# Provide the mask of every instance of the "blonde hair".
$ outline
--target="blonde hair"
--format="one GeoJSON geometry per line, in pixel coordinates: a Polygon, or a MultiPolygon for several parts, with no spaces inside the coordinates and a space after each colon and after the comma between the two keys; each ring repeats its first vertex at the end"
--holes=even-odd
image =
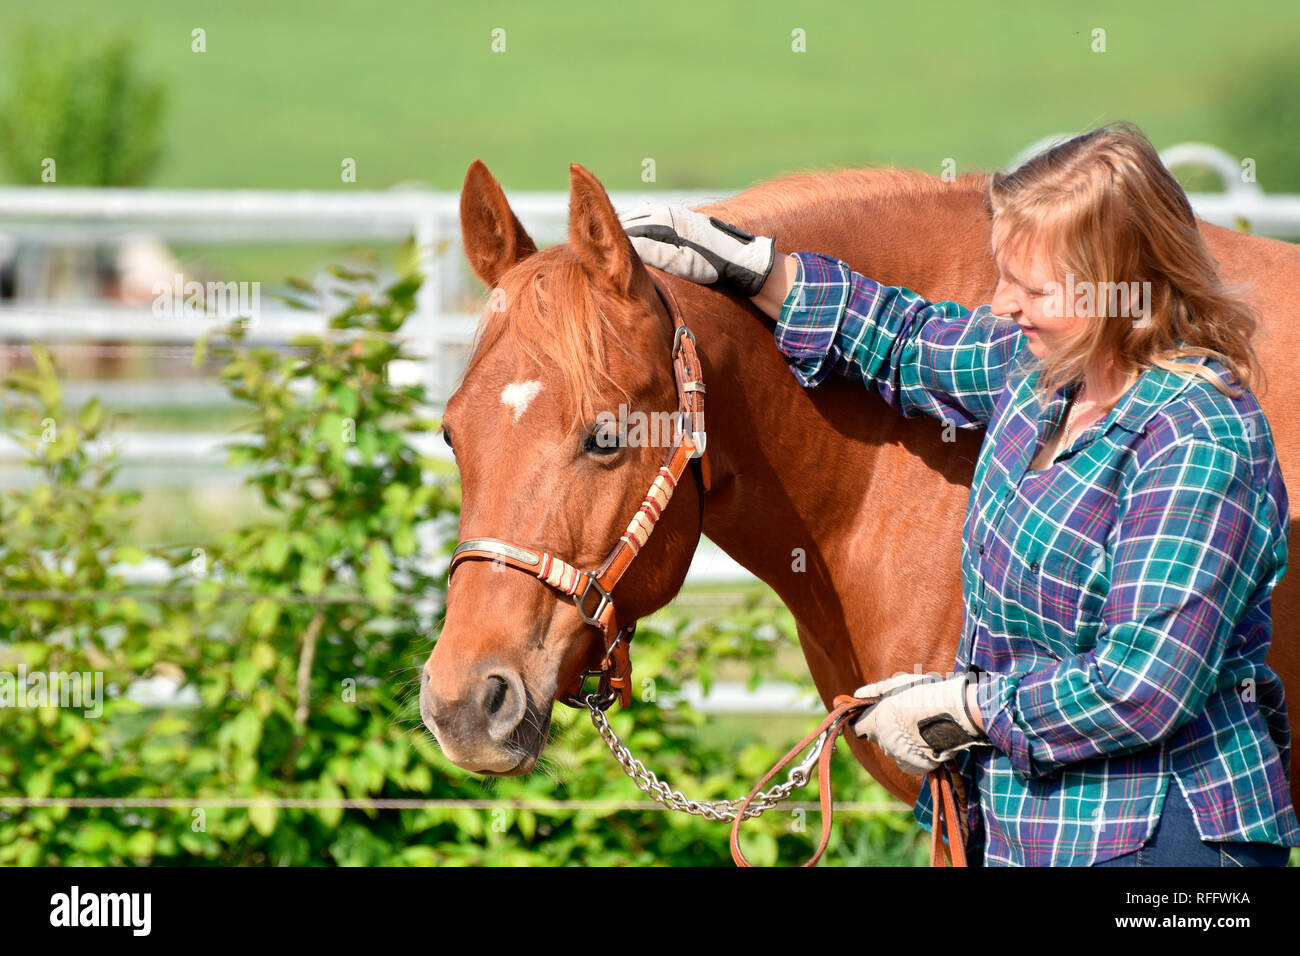
{"type": "MultiPolygon", "coordinates": [[[[1011,173],[992,175],[986,197],[995,224],[1016,250],[1042,249],[1058,278],[1065,275],[1093,290],[1144,288],[1132,283],[1150,283],[1149,312],[1141,322],[1088,321],[1079,333],[1041,361],[1038,391],[1044,405],[1061,386],[1082,380],[1085,367],[1112,359],[1130,383],[1152,366],[1203,377],[1233,399],[1242,393],[1228,390],[1213,370],[1201,365],[1175,363],[1174,359],[1202,355],[1221,360],[1240,385],[1255,391],[1265,376],[1250,341],[1259,316],[1244,297],[1245,288],[1224,286],[1219,277],[1216,262],[1200,232],[1187,196],[1138,126],[1119,121],[1078,136],[1037,154],[1011,173]]],[[[1091,315],[1106,319],[1112,298],[1096,294],[1091,315]]]]}

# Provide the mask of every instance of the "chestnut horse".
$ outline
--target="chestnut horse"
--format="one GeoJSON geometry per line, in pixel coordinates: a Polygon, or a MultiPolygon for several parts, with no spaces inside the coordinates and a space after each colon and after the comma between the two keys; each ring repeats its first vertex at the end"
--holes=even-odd
{"type": "MultiPolygon", "coordinates": [[[[806,390],[796,381],[773,341],[773,323],[740,296],[658,273],[675,294],[698,345],[707,391],[709,490],[685,474],[648,542],[614,592],[621,622],[631,622],[667,604],[681,587],[701,532],[773,589],[793,613],[802,649],[823,702],[900,671],[951,671],[962,626],[959,538],[982,431],[948,430],[936,418],[904,418],[873,392],[842,378],[806,390]]],[[[678,406],[670,354],[673,326],[656,306],[653,281],[630,244],[601,183],[583,167],[572,164],[569,242],[540,252],[516,219],[498,182],[478,160],[469,168],[460,203],[465,250],[475,272],[494,292],[461,384],[446,404],[444,424],[459,466],[463,492],[460,538],[493,537],[549,552],[580,568],[595,569],[623,532],[663,459],[663,447],[602,448],[591,440],[595,413],[619,408],[668,413],[678,406]]],[[[601,634],[581,619],[573,602],[529,574],[470,560],[459,565],[448,591],[445,625],[422,674],[421,713],[450,761],[480,774],[517,775],[533,770],[546,740],[553,700],[601,656],[601,634]]],[[[988,301],[995,283],[983,173],[947,181],[914,171],[870,169],[798,174],[764,183],[700,210],[777,240],[781,251],[821,251],[884,283],[908,287],[932,301],[954,300],[972,307],[988,301]]],[[[1264,320],[1255,342],[1271,386],[1261,398],[1289,486],[1300,487],[1300,423],[1290,415],[1300,383],[1287,364],[1300,339],[1300,247],[1201,224],[1226,280],[1254,278],[1253,299],[1264,320]]],[[[1286,684],[1293,736],[1300,705],[1300,575],[1285,575],[1274,596],[1274,640],[1269,662],[1286,684]]],[[[899,799],[914,803],[923,778],[905,774],[873,744],[848,735],[856,758],[899,799]]]]}

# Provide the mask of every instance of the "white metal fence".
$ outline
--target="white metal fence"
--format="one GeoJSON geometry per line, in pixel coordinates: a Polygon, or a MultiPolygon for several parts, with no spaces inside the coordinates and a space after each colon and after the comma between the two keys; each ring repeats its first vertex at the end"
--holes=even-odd
{"type": "MultiPolygon", "coordinates": [[[[144,232],[169,242],[234,243],[321,243],[341,240],[396,242],[413,233],[422,249],[427,280],[420,294],[417,315],[407,323],[406,334],[424,366],[419,373],[439,401],[458,374],[478,316],[463,309],[477,281],[470,278],[461,253],[458,194],[402,189],[379,192],[177,191],[41,187],[0,188],[0,238],[19,249],[47,245],[92,247],[144,232]]],[[[133,348],[188,346],[217,320],[156,318],[149,309],[120,307],[97,299],[50,301],[26,292],[20,274],[13,301],[0,300],[0,340],[10,342],[73,342],[118,343],[133,348]]],[[[1219,173],[1225,192],[1190,196],[1198,216],[1229,228],[1244,222],[1256,233],[1286,239],[1300,239],[1300,195],[1267,195],[1244,173],[1242,161],[1208,144],[1189,143],[1173,146],[1161,153],[1168,166],[1199,165],[1219,173]]],[[[568,196],[562,193],[517,193],[510,196],[511,206],[540,245],[565,240],[568,196]]],[[[250,341],[285,342],[293,335],[320,330],[320,316],[269,304],[249,332],[250,341]]],[[[102,383],[96,392],[117,405],[137,405],[152,402],[163,385],[147,383],[102,383]]],[[[695,205],[723,197],[721,193],[655,192],[654,198],[695,205]]],[[[192,387],[169,397],[169,401],[212,402],[223,398],[215,388],[192,387]]],[[[622,210],[647,197],[645,193],[614,192],[610,197],[622,210]]],[[[1014,165],[1056,138],[1037,142],[1012,161],[1014,165]]]]}
{"type": "MultiPolygon", "coordinates": [[[[418,311],[404,330],[419,366],[405,369],[406,376],[425,381],[436,401],[442,401],[460,373],[478,316],[463,309],[478,281],[469,276],[460,247],[459,195],[404,188],[378,192],[177,191],[41,187],[0,188],[0,244],[19,249],[47,245],[92,247],[143,232],[170,242],[207,243],[396,242],[413,233],[420,246],[428,278],[418,300],[418,311]]],[[[47,301],[25,294],[20,275],[13,301],[0,301],[0,344],[0,349],[20,349],[28,342],[57,343],[88,342],[101,349],[186,349],[214,323],[204,319],[157,319],[149,309],[127,308],[96,300],[47,301]]],[[[1300,195],[1266,195],[1249,177],[1242,161],[1212,146],[1192,143],[1172,146],[1161,154],[1168,166],[1198,165],[1218,172],[1225,192],[1190,195],[1198,215],[1210,222],[1234,228],[1243,222],[1255,233],[1286,239],[1300,238],[1300,195]]],[[[141,432],[119,435],[120,456],[128,468],[146,466],[159,483],[185,482],[220,470],[227,435],[141,432]]],[[[187,404],[206,407],[226,401],[224,390],[211,382],[103,382],[74,384],[69,390],[73,401],[94,394],[116,407],[187,404]]],[[[510,205],[541,246],[566,239],[568,195],[561,193],[512,193],[510,205]]],[[[295,334],[320,331],[321,315],[271,305],[263,307],[248,336],[254,342],[285,343],[295,334]]],[[[748,573],[715,548],[705,545],[692,568],[690,580],[750,580],[748,573]]],[[[654,192],[655,199],[697,205],[724,197],[722,193],[654,192]]],[[[610,198],[621,211],[648,197],[647,193],[613,192],[610,198]]],[[[0,463],[14,461],[20,450],[0,435],[0,463]]],[[[1034,144],[1008,164],[1010,168],[1051,142],[1055,137],[1034,144]]],[[[446,455],[442,444],[417,435],[430,454],[446,455]]]]}

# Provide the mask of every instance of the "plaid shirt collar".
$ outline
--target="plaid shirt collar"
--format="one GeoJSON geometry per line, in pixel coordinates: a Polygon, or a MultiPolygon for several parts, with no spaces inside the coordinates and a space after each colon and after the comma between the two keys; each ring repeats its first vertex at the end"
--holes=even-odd
{"type": "MultiPolygon", "coordinates": [[[[1152,417],[1193,383],[1194,379],[1154,365],[1143,372],[1101,423],[1100,434],[1114,425],[1135,434],[1140,433],[1152,417]]],[[[1075,386],[1068,386],[1058,391],[1049,402],[1044,412],[1044,419],[1054,426],[1059,424],[1069,403],[1077,390],[1075,386]]],[[[1033,391],[1041,375],[1041,364],[1036,363],[1024,378],[1014,405],[1022,411],[1036,400],[1033,391]]],[[[1179,358],[1181,364],[1205,365],[1209,358],[1200,355],[1179,358]]]]}

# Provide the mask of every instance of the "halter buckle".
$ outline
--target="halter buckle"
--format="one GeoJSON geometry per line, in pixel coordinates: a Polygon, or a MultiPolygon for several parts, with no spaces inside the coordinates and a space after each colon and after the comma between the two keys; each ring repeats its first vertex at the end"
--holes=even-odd
{"type": "Polygon", "coordinates": [[[582,573],[587,582],[581,594],[573,594],[573,600],[582,619],[590,625],[603,629],[603,625],[600,619],[606,608],[612,604],[611,593],[603,588],[597,580],[596,574],[585,569],[582,573]],[[588,614],[585,608],[587,595],[594,588],[599,595],[599,599],[595,610],[592,614],[588,614]]]}
{"type": "Polygon", "coordinates": [[[689,339],[693,347],[695,344],[695,337],[689,328],[685,324],[676,326],[674,336],[671,355],[675,359],[678,355],[681,349],[681,340],[684,336],[689,339]]]}
{"type": "Polygon", "coordinates": [[[560,699],[562,704],[580,709],[587,708],[605,712],[620,698],[620,694],[609,685],[608,675],[600,671],[586,671],[581,675],[577,693],[560,699]],[[588,693],[587,684],[594,676],[599,682],[594,691],[588,693]]]}

